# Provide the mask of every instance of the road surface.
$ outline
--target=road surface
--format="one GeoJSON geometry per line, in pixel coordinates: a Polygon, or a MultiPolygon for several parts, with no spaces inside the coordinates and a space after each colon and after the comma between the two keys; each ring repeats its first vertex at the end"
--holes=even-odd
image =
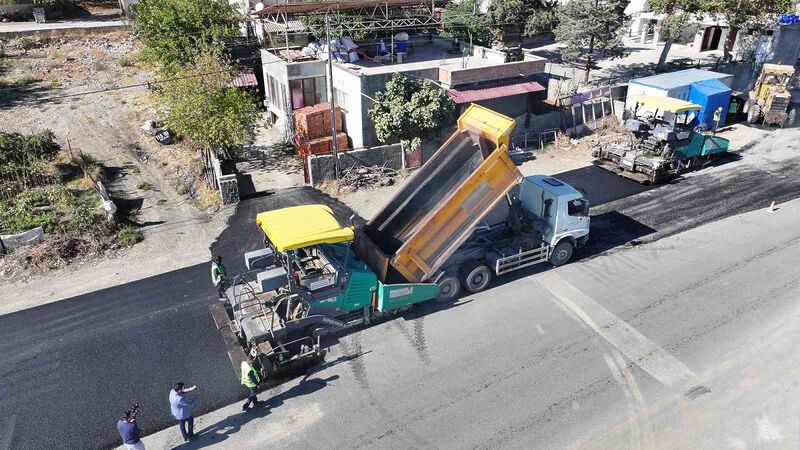
{"type": "MultiPolygon", "coordinates": [[[[622,364],[629,355],[602,338],[564,302],[555,303],[533,272],[527,272],[448,308],[420,307],[408,316],[349,335],[331,349],[330,367],[275,398],[287,404],[265,412],[293,424],[308,420],[307,443],[320,445],[323,436],[338,436],[340,445],[390,442],[390,446],[408,445],[509,446],[534,439],[543,445],[569,445],[564,428],[578,418],[586,430],[599,430],[632,407],[643,408],[633,387],[631,404],[606,387],[617,381],[601,368],[615,365],[625,381],[626,370],[636,376],[637,388],[647,401],[677,391],[643,374],[637,364],[622,364]],[[571,417],[546,413],[564,407],[565,398],[570,399],[571,417]],[[608,415],[591,416],[591,404],[608,406],[608,415]],[[296,396],[309,398],[308,405],[296,405],[296,396]]],[[[67,439],[74,448],[102,448],[120,443],[113,423],[132,401],[143,405],[140,422],[147,434],[171,425],[166,392],[177,379],[201,386],[203,398],[196,411],[199,415],[236,401],[244,395],[206,308],[215,301],[208,266],[200,265],[0,317],[0,448],[52,448],[67,439]]],[[[796,129],[768,135],[757,147],[742,150],[740,159],[694,173],[676,183],[647,190],[630,182],[589,169],[563,175],[594,202],[591,246],[578,255],[582,260],[557,271],[553,285],[571,285],[592,296],[580,305],[611,311],[658,345],[695,375],[705,368],[685,341],[704,339],[703,328],[718,326],[735,337],[755,332],[751,328],[725,327],[724,311],[750,308],[749,300],[737,297],[728,305],[721,294],[696,291],[730,272],[739,277],[738,267],[746,260],[785,232],[754,230],[713,247],[713,234],[687,240],[658,240],[699,225],[800,196],[796,129]],[[738,251],[755,252],[734,261],[738,251]],[[654,242],[643,248],[634,244],[654,242]]],[[[242,268],[241,252],[258,247],[260,239],[252,222],[255,212],[291,204],[322,201],[331,204],[342,221],[350,215],[342,204],[304,187],[242,202],[212,252],[224,255],[231,274],[242,268]]],[[[733,341],[727,333],[710,335],[715,348],[733,341]]],[[[774,261],[771,269],[785,276],[787,270],[774,261]]],[[[740,293],[755,296],[759,290],[747,286],[740,293]]],[[[284,423],[271,417],[266,424],[284,423]]],[[[724,233],[739,233],[734,226],[724,233]]]]}
{"type": "MultiPolygon", "coordinates": [[[[421,305],[409,313],[344,337],[330,348],[328,364],[262,395],[266,406],[244,413],[237,403],[198,420],[199,439],[177,448],[410,448],[796,448],[800,433],[797,421],[800,359],[795,350],[800,333],[800,281],[797,268],[800,264],[800,199],[771,214],[761,209],[623,251],[602,255],[556,269],[532,270],[516,279],[443,308],[421,305]]],[[[147,437],[146,444],[157,449],[179,445],[177,429],[147,437]]]]}

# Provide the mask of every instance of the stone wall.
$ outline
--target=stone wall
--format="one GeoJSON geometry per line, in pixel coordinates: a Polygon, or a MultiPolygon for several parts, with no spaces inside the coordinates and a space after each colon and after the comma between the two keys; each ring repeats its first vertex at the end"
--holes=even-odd
{"type": "Polygon", "coordinates": [[[234,204],[239,202],[239,195],[238,182],[235,174],[219,176],[218,180],[219,188],[223,205],[234,204]]]}

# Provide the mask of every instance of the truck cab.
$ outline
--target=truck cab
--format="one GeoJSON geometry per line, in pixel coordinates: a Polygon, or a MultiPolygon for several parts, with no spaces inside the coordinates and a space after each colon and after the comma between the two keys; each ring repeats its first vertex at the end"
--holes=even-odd
{"type": "Polygon", "coordinates": [[[520,184],[518,197],[525,214],[540,225],[543,242],[554,247],[565,238],[575,247],[582,245],[588,240],[590,219],[589,214],[589,203],[578,190],[553,177],[539,175],[527,177],[520,184]]]}

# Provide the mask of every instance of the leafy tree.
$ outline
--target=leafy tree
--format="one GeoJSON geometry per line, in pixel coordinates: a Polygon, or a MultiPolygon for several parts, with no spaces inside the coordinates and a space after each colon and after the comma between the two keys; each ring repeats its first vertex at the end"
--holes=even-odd
{"type": "Polygon", "coordinates": [[[190,142],[207,152],[215,149],[236,147],[252,141],[258,118],[255,100],[249,93],[230,86],[234,71],[227,60],[216,51],[209,51],[200,55],[192,65],[178,70],[168,78],[164,74],[158,87],[163,106],[166,111],[166,126],[175,132],[188,138],[190,142]]]}
{"type": "Polygon", "coordinates": [[[664,18],[661,24],[659,36],[665,40],[665,44],[660,55],[657,66],[662,67],[667,61],[668,54],[674,41],[679,37],[682,32],[691,22],[695,17],[702,14],[704,5],[701,1],[693,0],[650,0],[650,8],[652,12],[663,14],[664,18]]]}
{"type": "Polygon", "coordinates": [[[552,33],[558,25],[558,14],[557,12],[558,0],[537,0],[534,4],[535,7],[531,8],[528,14],[528,18],[525,25],[525,35],[532,36],[548,33],[552,33]]]}
{"type": "Polygon", "coordinates": [[[491,44],[492,37],[491,28],[491,18],[485,15],[480,13],[480,8],[481,0],[463,0],[458,3],[449,3],[445,9],[443,16],[444,27],[445,31],[442,34],[446,36],[460,39],[469,43],[471,37],[473,43],[477,45],[487,45],[491,44]]]}
{"type": "Polygon", "coordinates": [[[191,64],[203,49],[219,43],[224,38],[239,35],[238,24],[241,20],[238,14],[226,0],[140,0],[136,8],[136,16],[133,29],[144,44],[141,54],[145,60],[166,66],[191,64]]]}
{"type": "MultiPolygon", "coordinates": [[[[705,0],[704,9],[711,14],[721,16],[725,18],[731,30],[739,30],[760,33],[774,26],[779,14],[794,11],[792,0],[705,0]]],[[[723,46],[726,59],[728,56],[728,46],[723,46]]]]}
{"type": "Polygon", "coordinates": [[[394,138],[399,139],[404,148],[410,149],[418,148],[421,143],[421,138],[428,136],[452,120],[454,105],[452,101],[443,90],[438,88],[428,80],[407,77],[396,72],[390,81],[386,83],[384,90],[376,94],[375,98],[377,102],[369,111],[369,115],[375,125],[376,134],[379,141],[386,142],[394,138]]]}
{"type": "Polygon", "coordinates": [[[570,0],[558,6],[558,25],[555,30],[556,41],[564,45],[563,58],[568,61],[574,61],[582,57],[586,56],[586,81],[588,81],[594,54],[615,55],[618,51],[622,41],[622,32],[627,22],[624,10],[627,4],[627,0],[570,0]]]}

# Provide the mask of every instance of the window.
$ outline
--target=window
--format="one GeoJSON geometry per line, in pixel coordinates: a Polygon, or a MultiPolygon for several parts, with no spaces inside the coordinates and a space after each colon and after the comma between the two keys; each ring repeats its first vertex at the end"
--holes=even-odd
{"type": "Polygon", "coordinates": [[[334,98],[336,106],[340,107],[346,113],[349,105],[349,99],[347,93],[338,89],[334,88],[334,98]]]}
{"type": "Polygon", "coordinates": [[[326,102],[327,98],[325,86],[325,77],[315,77],[311,78],[290,80],[290,86],[292,102],[292,106],[295,110],[304,107],[326,102]]]}
{"type": "Polygon", "coordinates": [[[588,215],[588,205],[585,200],[581,199],[577,199],[568,202],[568,215],[573,216],[584,216],[588,215]]]}

